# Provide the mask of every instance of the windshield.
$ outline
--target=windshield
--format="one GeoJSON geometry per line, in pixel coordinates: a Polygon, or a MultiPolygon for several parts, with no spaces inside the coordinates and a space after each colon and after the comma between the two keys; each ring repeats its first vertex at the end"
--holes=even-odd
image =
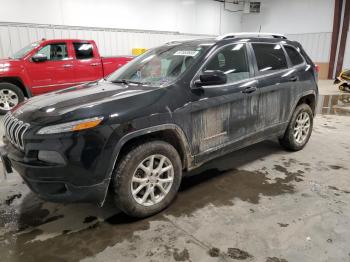
{"type": "Polygon", "coordinates": [[[174,45],[166,45],[153,49],[138,57],[109,76],[107,80],[113,82],[130,82],[138,84],[165,86],[179,78],[187,69],[193,65],[204,52],[208,49],[209,45],[203,45],[191,42],[192,43],[186,43],[174,45]]]}
{"type": "Polygon", "coordinates": [[[22,58],[35,48],[38,46],[39,46],[40,42],[35,42],[33,43],[32,43],[26,46],[15,53],[10,57],[14,59],[18,59],[22,58]]]}

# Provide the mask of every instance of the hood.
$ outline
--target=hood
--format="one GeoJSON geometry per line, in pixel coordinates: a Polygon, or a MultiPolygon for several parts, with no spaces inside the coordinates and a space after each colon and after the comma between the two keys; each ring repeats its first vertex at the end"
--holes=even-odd
{"type": "Polygon", "coordinates": [[[116,84],[105,81],[100,81],[98,82],[77,86],[46,94],[34,97],[25,101],[13,110],[14,115],[24,121],[32,124],[56,121],[63,118],[63,114],[67,116],[63,119],[69,119],[71,115],[78,118],[102,115],[106,113],[106,108],[114,105],[114,106],[129,98],[146,94],[160,88],[151,87],[147,87],[136,85],[130,85],[116,84]],[[107,103],[109,106],[105,107],[107,103]]]}
{"type": "Polygon", "coordinates": [[[21,65],[21,61],[19,60],[13,59],[7,58],[9,59],[0,59],[0,74],[8,71],[10,67],[20,67],[21,65]]]}

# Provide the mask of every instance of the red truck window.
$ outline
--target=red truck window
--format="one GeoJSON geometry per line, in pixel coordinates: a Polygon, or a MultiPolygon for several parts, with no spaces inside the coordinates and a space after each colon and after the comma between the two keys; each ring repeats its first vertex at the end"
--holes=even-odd
{"type": "Polygon", "coordinates": [[[77,60],[78,59],[88,59],[93,58],[93,48],[92,44],[88,43],[73,43],[74,48],[77,60]]]}
{"type": "Polygon", "coordinates": [[[39,53],[47,56],[47,59],[52,61],[63,60],[68,58],[67,45],[63,43],[59,43],[55,44],[50,44],[45,46],[37,52],[39,53]]]}

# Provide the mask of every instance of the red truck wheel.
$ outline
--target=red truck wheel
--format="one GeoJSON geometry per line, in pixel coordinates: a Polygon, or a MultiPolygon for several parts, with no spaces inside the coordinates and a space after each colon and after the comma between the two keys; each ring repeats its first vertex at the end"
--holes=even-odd
{"type": "Polygon", "coordinates": [[[11,83],[0,83],[0,114],[3,115],[5,114],[13,108],[18,104],[24,100],[24,95],[20,88],[17,86],[11,83]]]}

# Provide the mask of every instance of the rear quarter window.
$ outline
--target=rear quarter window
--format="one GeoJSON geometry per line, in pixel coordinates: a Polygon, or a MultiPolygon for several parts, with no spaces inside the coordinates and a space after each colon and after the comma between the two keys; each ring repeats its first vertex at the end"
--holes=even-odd
{"type": "Polygon", "coordinates": [[[294,47],[290,46],[284,46],[285,49],[288,55],[293,66],[301,64],[305,61],[304,60],[301,55],[294,47]]]}
{"type": "Polygon", "coordinates": [[[283,50],[280,44],[257,43],[253,43],[252,45],[255,55],[259,72],[263,73],[264,72],[280,70],[288,68],[288,67],[285,55],[283,50]]]}

